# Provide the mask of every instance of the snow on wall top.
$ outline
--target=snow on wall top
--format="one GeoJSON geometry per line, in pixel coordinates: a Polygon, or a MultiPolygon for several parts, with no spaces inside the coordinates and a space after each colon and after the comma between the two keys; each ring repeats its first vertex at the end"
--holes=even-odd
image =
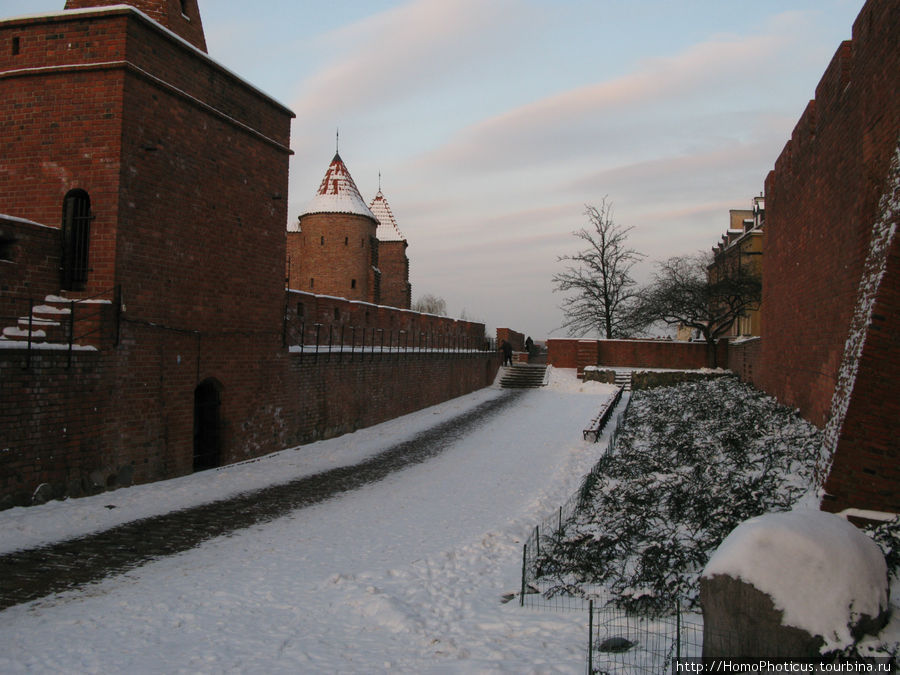
{"type": "Polygon", "coordinates": [[[341,213],[361,215],[377,221],[376,217],[365,203],[346,166],[340,156],[336,153],[324,176],[317,193],[300,216],[321,213],[341,213]]]}
{"type": "Polygon", "coordinates": [[[810,510],[767,514],[745,521],[728,535],[706,565],[702,576],[725,575],[742,580],[770,596],[776,608],[783,611],[783,624],[797,627],[824,638],[827,647],[846,646],[853,641],[848,625],[864,615],[875,618],[887,607],[887,567],[883,556],[876,544],[847,521],[833,514],[810,510]]]}
{"type": "Polygon", "coordinates": [[[406,239],[400,231],[389,205],[380,188],[378,192],[369,206],[370,209],[378,221],[378,226],[376,236],[379,241],[405,241],[406,239]]]}

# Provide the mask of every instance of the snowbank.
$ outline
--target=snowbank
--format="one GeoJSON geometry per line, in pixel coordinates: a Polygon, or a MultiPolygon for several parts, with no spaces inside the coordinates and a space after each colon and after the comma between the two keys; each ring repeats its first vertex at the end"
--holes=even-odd
{"type": "Polygon", "coordinates": [[[883,555],[875,544],[850,523],[835,515],[816,511],[793,511],[756,517],[742,523],[727,537],[705,567],[703,576],[725,575],[740,579],[770,596],[776,608],[783,611],[783,623],[822,637],[826,640],[826,649],[842,648],[853,643],[849,627],[864,615],[875,619],[887,608],[887,568],[883,555]]]}

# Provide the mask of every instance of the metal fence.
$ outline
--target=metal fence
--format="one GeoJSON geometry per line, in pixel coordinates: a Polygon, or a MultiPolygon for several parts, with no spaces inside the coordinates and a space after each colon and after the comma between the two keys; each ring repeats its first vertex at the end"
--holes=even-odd
{"type": "Polygon", "coordinates": [[[315,359],[338,360],[373,359],[377,356],[384,357],[398,356],[402,354],[424,356],[437,354],[459,358],[482,356],[486,353],[496,353],[496,340],[484,337],[475,338],[467,334],[442,331],[395,330],[361,326],[300,323],[299,336],[292,336],[298,343],[289,346],[289,352],[306,356],[311,356],[315,359]]]}
{"type": "MultiPolygon", "coordinates": [[[[586,614],[585,661],[588,673],[665,673],[670,671],[674,659],[697,658],[702,654],[703,624],[701,615],[682,611],[679,603],[657,616],[642,616],[616,606],[606,590],[601,587],[582,586],[579,594],[560,594],[557,581],[541,579],[538,563],[542,547],[552,547],[563,538],[566,523],[583,505],[590,495],[590,488],[602,468],[602,461],[598,461],[582,482],[581,488],[553,515],[536,526],[523,546],[520,597],[520,606],[550,611],[580,611],[586,614]]],[[[627,396],[622,404],[623,392],[620,388],[613,400],[603,407],[584,434],[585,440],[605,441],[601,459],[614,453],[619,432],[626,418],[631,397],[627,396]],[[601,433],[612,419],[614,423],[605,439],[601,433]],[[614,416],[618,405],[621,409],[614,416]]]]}
{"type": "Polygon", "coordinates": [[[30,367],[33,353],[38,350],[65,350],[67,354],[67,367],[71,367],[73,350],[117,345],[119,340],[119,321],[121,313],[121,290],[118,286],[91,296],[74,300],[51,296],[39,301],[33,298],[4,296],[2,305],[3,311],[0,322],[4,329],[4,346],[25,351],[24,368],[30,367]]]}

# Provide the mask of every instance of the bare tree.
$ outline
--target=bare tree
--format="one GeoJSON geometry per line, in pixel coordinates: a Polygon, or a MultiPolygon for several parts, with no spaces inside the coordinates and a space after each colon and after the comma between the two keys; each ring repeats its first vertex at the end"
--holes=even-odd
{"type": "Polygon", "coordinates": [[[762,288],[761,278],[758,269],[737,259],[715,258],[710,254],[701,253],[693,256],[672,257],[658,264],[658,270],[651,285],[641,291],[641,299],[637,312],[647,322],[659,321],[671,325],[683,325],[698,330],[707,343],[710,366],[716,367],[716,341],[727,332],[736,320],[747,312],[759,308],[762,288]]]}
{"type": "Polygon", "coordinates": [[[574,255],[560,256],[557,261],[569,263],[564,271],[553,276],[554,292],[572,292],[561,305],[565,318],[563,326],[571,336],[580,335],[596,331],[607,338],[628,337],[643,326],[634,322],[635,316],[632,311],[636,298],[636,283],[631,275],[631,268],[645,256],[626,245],[627,235],[634,228],[618,226],[612,219],[612,205],[605,197],[598,207],[586,205],[585,213],[591,226],[572,233],[588,246],[574,255]]]}
{"type": "Polygon", "coordinates": [[[447,316],[447,311],[446,302],[443,298],[430,294],[426,294],[418,298],[412,305],[412,310],[418,312],[432,314],[440,316],[447,316]]]}

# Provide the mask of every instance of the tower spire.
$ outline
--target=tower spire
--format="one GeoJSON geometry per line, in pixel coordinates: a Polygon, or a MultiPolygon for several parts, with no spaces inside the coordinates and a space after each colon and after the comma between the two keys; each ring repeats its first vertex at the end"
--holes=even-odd
{"type": "Polygon", "coordinates": [[[336,131],[336,154],[339,154],[339,128],[337,128],[336,131]]]}

